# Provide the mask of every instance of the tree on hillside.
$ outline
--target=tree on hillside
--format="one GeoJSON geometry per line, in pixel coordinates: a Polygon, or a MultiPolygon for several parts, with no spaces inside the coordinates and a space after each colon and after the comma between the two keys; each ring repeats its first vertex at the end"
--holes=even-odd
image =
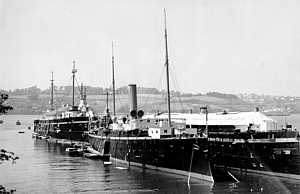
{"type": "Polygon", "coordinates": [[[0,99],[0,115],[3,114],[5,114],[9,111],[13,109],[8,103],[8,95],[6,94],[1,94],[0,99]]]}
{"type": "Polygon", "coordinates": [[[117,89],[116,90],[117,93],[122,94],[128,94],[129,92],[128,87],[126,86],[122,86],[124,87],[121,87],[117,89]]]}
{"type": "Polygon", "coordinates": [[[238,97],[236,95],[232,94],[227,94],[216,92],[208,92],[207,95],[208,96],[220,98],[227,99],[238,99],[238,97]]]}
{"type": "Polygon", "coordinates": [[[36,87],[38,86],[33,86],[29,88],[28,88],[27,92],[28,90],[28,94],[39,94],[41,91],[42,90],[36,87]]]}

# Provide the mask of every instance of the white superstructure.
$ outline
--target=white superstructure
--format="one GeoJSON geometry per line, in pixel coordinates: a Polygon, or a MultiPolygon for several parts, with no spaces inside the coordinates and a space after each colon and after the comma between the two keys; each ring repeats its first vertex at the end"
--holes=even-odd
{"type": "MultiPolygon", "coordinates": [[[[277,130],[277,121],[259,112],[230,112],[226,113],[226,112],[220,113],[208,113],[207,115],[202,113],[197,114],[193,113],[193,114],[172,113],[172,119],[179,119],[177,118],[185,119],[186,121],[187,128],[194,128],[198,126],[206,126],[206,124],[209,126],[235,126],[236,129],[240,129],[241,132],[249,130],[250,125],[252,130],[264,132],[275,130],[277,130]]],[[[147,115],[142,118],[166,118],[169,116],[165,113],[160,115],[147,115]]]]}

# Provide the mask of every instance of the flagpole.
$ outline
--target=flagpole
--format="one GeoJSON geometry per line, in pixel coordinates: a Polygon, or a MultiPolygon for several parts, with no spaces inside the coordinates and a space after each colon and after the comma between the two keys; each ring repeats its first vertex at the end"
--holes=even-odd
{"type": "Polygon", "coordinates": [[[188,186],[189,184],[190,178],[192,165],[193,157],[194,150],[194,146],[193,145],[192,150],[191,159],[189,172],[188,177],[188,186]]]}
{"type": "Polygon", "coordinates": [[[205,109],[206,119],[206,126],[205,130],[207,133],[207,137],[208,135],[208,112],[207,105],[205,109]]]}

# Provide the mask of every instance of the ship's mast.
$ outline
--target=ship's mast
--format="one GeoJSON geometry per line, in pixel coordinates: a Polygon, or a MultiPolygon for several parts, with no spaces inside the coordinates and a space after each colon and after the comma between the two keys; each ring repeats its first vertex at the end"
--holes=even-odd
{"type": "Polygon", "coordinates": [[[72,88],[73,92],[72,99],[72,106],[74,106],[75,105],[74,100],[74,96],[75,96],[74,92],[75,92],[74,88],[75,82],[75,74],[77,71],[77,69],[75,69],[75,61],[73,61],[73,67],[72,71],[73,77],[73,83],[72,88]]]}
{"type": "Polygon", "coordinates": [[[80,100],[81,100],[85,99],[83,97],[83,83],[81,83],[80,94],[80,100]]]}
{"type": "Polygon", "coordinates": [[[113,94],[113,116],[115,116],[115,86],[114,71],[114,54],[113,45],[113,41],[112,43],[112,80],[113,94]]]}
{"type": "Polygon", "coordinates": [[[54,83],[53,74],[53,70],[52,72],[52,79],[50,80],[51,82],[51,102],[50,100],[51,105],[51,109],[49,110],[53,111],[54,110],[53,103],[54,105],[53,98],[53,94],[54,86],[53,81],[54,83]]]}
{"type": "Polygon", "coordinates": [[[108,91],[106,94],[106,102],[107,106],[106,113],[106,122],[105,125],[106,123],[106,127],[107,129],[109,124],[108,117],[109,113],[108,100],[108,91]]]}
{"type": "Polygon", "coordinates": [[[84,97],[84,105],[87,105],[87,97],[86,86],[84,89],[83,99],[84,97]]]}
{"type": "Polygon", "coordinates": [[[106,100],[107,110],[106,108],[107,114],[109,109],[108,100],[108,92],[106,92],[106,100]]]}
{"type": "Polygon", "coordinates": [[[166,18],[166,12],[164,9],[165,19],[165,43],[166,55],[166,59],[165,63],[166,69],[167,85],[167,98],[168,114],[168,122],[170,128],[171,126],[171,118],[170,101],[170,97],[169,80],[169,63],[168,52],[167,35],[166,18]]]}

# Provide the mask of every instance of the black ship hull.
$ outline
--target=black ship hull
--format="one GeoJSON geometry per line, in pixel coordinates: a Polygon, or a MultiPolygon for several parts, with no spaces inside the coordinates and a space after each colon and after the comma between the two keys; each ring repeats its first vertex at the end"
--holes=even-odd
{"type": "Polygon", "coordinates": [[[117,163],[124,164],[128,167],[133,166],[138,166],[142,168],[153,169],[185,176],[188,176],[207,181],[212,182],[214,181],[211,171],[207,154],[207,139],[203,138],[172,138],[156,139],[149,137],[127,137],[123,136],[117,137],[109,137],[93,135],[89,135],[89,140],[93,148],[95,149],[104,155],[109,155],[112,163],[117,163]]]}
{"type": "Polygon", "coordinates": [[[88,141],[88,137],[87,132],[88,134],[89,129],[98,127],[99,123],[96,119],[92,120],[88,117],[72,117],[72,118],[50,119],[39,119],[34,121],[34,132],[38,133],[41,136],[49,138],[64,139],[78,141],[88,141]]]}
{"type": "Polygon", "coordinates": [[[209,149],[213,167],[216,168],[228,170],[236,175],[238,179],[243,179],[243,175],[246,173],[258,173],[267,175],[278,176],[287,178],[300,179],[300,158],[299,139],[295,136],[295,132],[291,131],[289,136],[286,132],[278,132],[258,133],[254,135],[249,139],[236,135],[225,135],[216,134],[209,138],[209,149]],[[242,173],[236,173],[235,171],[244,172],[242,173]]]}

